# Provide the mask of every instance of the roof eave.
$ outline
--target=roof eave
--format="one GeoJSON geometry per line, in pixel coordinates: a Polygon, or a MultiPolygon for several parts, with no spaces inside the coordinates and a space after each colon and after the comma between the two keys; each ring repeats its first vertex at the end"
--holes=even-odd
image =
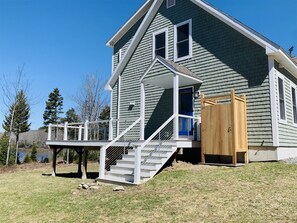
{"type": "Polygon", "coordinates": [[[118,31],[112,36],[110,40],[107,41],[106,46],[113,48],[114,46],[129,29],[141,18],[146,14],[150,7],[153,1],[154,0],[147,0],[141,7],[140,9],[136,11],[133,15],[118,31]]]}

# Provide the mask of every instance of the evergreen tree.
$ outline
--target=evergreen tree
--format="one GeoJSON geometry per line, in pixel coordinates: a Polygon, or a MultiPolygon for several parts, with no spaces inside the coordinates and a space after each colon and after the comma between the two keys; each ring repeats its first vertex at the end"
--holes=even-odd
{"type": "Polygon", "coordinates": [[[36,144],[33,144],[31,150],[30,160],[33,162],[37,162],[37,148],[36,144]]]}
{"type": "Polygon", "coordinates": [[[5,165],[6,161],[7,154],[7,150],[9,142],[9,137],[5,134],[1,137],[0,142],[0,165],[5,165]]]}
{"type": "Polygon", "coordinates": [[[101,120],[108,120],[110,117],[110,107],[109,106],[105,106],[101,112],[99,117],[100,117],[101,120]]]}
{"type": "Polygon", "coordinates": [[[66,117],[64,118],[62,118],[62,122],[75,123],[80,122],[80,119],[76,112],[74,108],[70,108],[66,113],[66,117]]]}
{"type": "Polygon", "coordinates": [[[48,101],[46,101],[46,107],[43,115],[44,123],[45,127],[52,123],[58,123],[61,121],[60,114],[61,114],[64,112],[62,111],[63,107],[63,97],[61,96],[58,88],[55,88],[49,95],[48,101]]]}
{"type": "MultiPolygon", "coordinates": [[[[16,156],[14,157],[19,157],[18,156],[18,147],[19,137],[20,133],[26,132],[30,130],[30,127],[31,123],[29,123],[30,113],[30,106],[29,106],[27,98],[24,91],[20,90],[17,94],[14,103],[10,106],[9,111],[9,113],[5,118],[2,126],[5,131],[9,133],[14,133],[16,137],[16,156]]],[[[17,165],[17,158],[15,158],[15,162],[17,165]]]]}

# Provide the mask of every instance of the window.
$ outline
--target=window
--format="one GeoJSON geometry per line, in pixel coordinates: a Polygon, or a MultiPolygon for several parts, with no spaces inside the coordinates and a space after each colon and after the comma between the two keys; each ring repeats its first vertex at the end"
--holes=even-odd
{"type": "Polygon", "coordinates": [[[285,103],[284,86],[284,80],[282,78],[278,77],[278,85],[279,99],[280,119],[282,120],[286,120],[285,109],[285,103]]]}
{"type": "Polygon", "coordinates": [[[174,51],[175,57],[175,61],[180,61],[178,60],[186,59],[192,57],[192,20],[189,20],[174,26],[176,27],[175,28],[175,47],[174,51]]]}
{"type": "Polygon", "coordinates": [[[175,0],[167,0],[167,8],[173,7],[175,4],[175,0]]]}
{"type": "Polygon", "coordinates": [[[292,102],[293,118],[293,123],[296,124],[297,124],[297,114],[296,99],[296,89],[293,87],[291,87],[292,98],[292,102]]]}
{"type": "Polygon", "coordinates": [[[168,34],[167,28],[153,33],[153,58],[157,57],[155,56],[160,56],[167,59],[167,32],[168,34]]]}

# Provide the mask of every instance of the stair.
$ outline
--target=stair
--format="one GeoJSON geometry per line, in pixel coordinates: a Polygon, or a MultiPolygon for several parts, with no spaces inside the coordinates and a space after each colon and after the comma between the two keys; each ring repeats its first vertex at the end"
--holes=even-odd
{"type": "MultiPolygon", "coordinates": [[[[145,182],[150,179],[154,177],[158,172],[171,157],[177,149],[175,145],[167,146],[169,145],[164,146],[148,145],[142,149],[141,154],[141,170],[140,172],[141,182],[145,182]]],[[[122,156],[122,159],[116,161],[116,165],[110,165],[110,171],[106,172],[104,180],[107,181],[111,181],[120,183],[124,183],[133,184],[134,180],[135,155],[135,150],[129,150],[128,153],[122,156]]]]}

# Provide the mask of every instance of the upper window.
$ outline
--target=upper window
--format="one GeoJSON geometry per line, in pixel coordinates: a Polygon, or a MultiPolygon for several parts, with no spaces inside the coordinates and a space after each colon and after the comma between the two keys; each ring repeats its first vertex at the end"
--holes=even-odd
{"type": "Polygon", "coordinates": [[[175,25],[175,38],[174,55],[175,61],[177,61],[185,59],[192,57],[192,20],[189,20],[182,23],[175,25]]]}
{"type": "Polygon", "coordinates": [[[175,0],[167,0],[167,8],[173,7],[175,4],[175,0]]]}
{"type": "Polygon", "coordinates": [[[297,124],[297,114],[296,99],[296,89],[293,87],[291,87],[292,98],[292,102],[293,118],[293,123],[296,124],[297,124]]]}
{"type": "Polygon", "coordinates": [[[155,56],[160,56],[167,59],[167,28],[153,33],[153,58],[157,57],[155,56]]]}
{"type": "Polygon", "coordinates": [[[284,85],[284,80],[282,78],[278,77],[278,87],[279,99],[280,119],[282,120],[286,120],[285,107],[285,102],[284,85]]]}

